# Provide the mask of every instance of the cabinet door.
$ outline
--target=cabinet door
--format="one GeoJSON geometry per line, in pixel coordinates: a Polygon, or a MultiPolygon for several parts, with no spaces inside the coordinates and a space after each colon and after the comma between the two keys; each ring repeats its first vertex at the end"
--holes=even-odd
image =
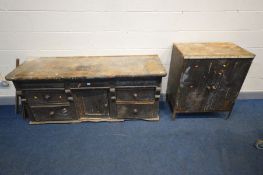
{"type": "Polygon", "coordinates": [[[251,60],[245,59],[223,59],[221,60],[216,60],[212,61],[211,71],[208,78],[207,85],[207,89],[209,90],[209,94],[207,97],[207,101],[205,105],[205,111],[229,111],[231,110],[236,99],[239,93],[241,87],[251,64],[251,60]]]}
{"type": "Polygon", "coordinates": [[[210,64],[211,60],[196,60],[190,59],[192,60],[185,60],[185,62],[183,70],[181,74],[179,87],[177,88],[176,105],[176,111],[178,112],[182,111],[183,112],[198,112],[203,111],[203,107],[206,102],[206,98],[208,94],[206,87],[207,76],[211,70],[210,64]]]}
{"type": "Polygon", "coordinates": [[[80,117],[105,117],[109,116],[109,97],[108,99],[109,89],[107,88],[92,88],[90,89],[82,89],[74,90],[72,91],[75,105],[78,113],[80,117]]]}

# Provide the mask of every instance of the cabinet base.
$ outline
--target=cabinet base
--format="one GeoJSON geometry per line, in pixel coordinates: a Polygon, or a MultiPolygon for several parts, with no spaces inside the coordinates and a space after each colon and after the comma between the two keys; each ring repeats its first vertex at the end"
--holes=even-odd
{"type": "Polygon", "coordinates": [[[159,116],[158,116],[154,118],[144,118],[128,119],[124,119],[108,118],[81,118],[78,120],[59,121],[29,121],[29,124],[68,124],[73,123],[90,122],[122,122],[130,120],[137,120],[154,121],[159,121],[159,116]]]}

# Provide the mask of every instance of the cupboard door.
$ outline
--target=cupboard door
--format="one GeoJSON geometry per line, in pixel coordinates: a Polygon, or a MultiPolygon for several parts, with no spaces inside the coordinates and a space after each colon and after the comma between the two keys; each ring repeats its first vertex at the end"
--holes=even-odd
{"type": "Polygon", "coordinates": [[[211,60],[202,60],[198,59],[200,60],[186,60],[182,74],[181,74],[179,87],[177,88],[176,107],[176,111],[179,112],[181,111],[186,112],[196,112],[203,111],[203,107],[206,102],[206,98],[209,92],[205,89],[206,85],[207,77],[211,68],[210,65],[211,60]]]}
{"type": "Polygon", "coordinates": [[[74,100],[76,107],[78,113],[80,117],[108,117],[109,115],[109,97],[108,99],[109,93],[109,89],[107,88],[96,88],[92,89],[81,89],[72,91],[74,100]]]}
{"type": "Polygon", "coordinates": [[[250,60],[230,59],[226,59],[224,60],[214,60],[211,69],[212,70],[209,75],[209,80],[206,85],[209,92],[205,106],[205,111],[229,111],[233,108],[234,102],[238,95],[242,85],[250,66],[251,62],[250,60]]]}

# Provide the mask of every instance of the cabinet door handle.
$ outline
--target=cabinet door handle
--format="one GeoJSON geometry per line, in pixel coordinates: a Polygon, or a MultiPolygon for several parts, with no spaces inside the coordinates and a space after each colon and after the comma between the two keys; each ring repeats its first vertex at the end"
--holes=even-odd
{"type": "Polygon", "coordinates": [[[137,92],[136,94],[135,92],[133,95],[134,98],[137,98],[138,96],[137,92]]]}

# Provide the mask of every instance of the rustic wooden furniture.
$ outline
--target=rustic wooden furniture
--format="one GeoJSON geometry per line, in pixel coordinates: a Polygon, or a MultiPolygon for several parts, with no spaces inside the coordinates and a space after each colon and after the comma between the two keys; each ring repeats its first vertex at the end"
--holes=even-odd
{"type": "Polygon", "coordinates": [[[102,57],[98,56],[94,57],[64,57],[38,58],[27,60],[6,76],[6,80],[12,80],[16,88],[16,94],[19,100],[18,105],[21,105],[23,115],[28,118],[33,124],[44,123],[63,123],[67,122],[98,121],[118,121],[126,119],[134,119],[155,120],[159,119],[158,113],[159,105],[161,78],[167,74],[157,55],[143,55],[141,56],[108,56],[102,57]]]}
{"type": "Polygon", "coordinates": [[[233,106],[253,59],[255,55],[232,43],[227,43],[182,43],[174,44],[169,74],[167,90],[167,99],[173,112],[173,116],[175,119],[177,113],[213,112],[220,111],[225,112],[229,112],[226,118],[228,118],[231,113],[233,106]]]}

